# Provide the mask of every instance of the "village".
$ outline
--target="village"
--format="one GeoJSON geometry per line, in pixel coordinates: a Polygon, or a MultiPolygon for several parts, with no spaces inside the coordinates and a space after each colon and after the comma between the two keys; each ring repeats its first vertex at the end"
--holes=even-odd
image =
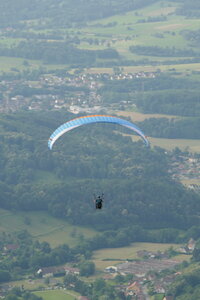
{"type": "MultiPolygon", "coordinates": [[[[176,249],[172,249],[165,251],[153,251],[141,250],[137,252],[138,259],[126,261],[105,268],[103,272],[101,272],[101,277],[108,282],[112,282],[114,289],[121,292],[130,299],[145,300],[149,300],[151,295],[163,294],[162,300],[173,300],[173,296],[166,296],[169,290],[169,286],[172,284],[176,277],[181,275],[181,271],[177,267],[184,261],[176,259],[176,255],[182,254],[186,255],[190,258],[195,248],[196,242],[192,237],[186,244],[176,249]],[[173,250],[173,257],[170,253],[173,250]]],[[[27,276],[21,287],[22,288],[25,281],[31,288],[31,290],[53,290],[57,289],[74,291],[75,286],[72,282],[67,284],[63,279],[63,276],[72,275],[76,278],[80,278],[84,280],[80,273],[80,268],[71,263],[62,266],[44,267],[39,268],[34,274],[27,276]]],[[[2,256],[13,255],[18,248],[18,244],[8,244],[3,247],[2,256]]],[[[3,298],[9,290],[10,290],[14,287],[16,283],[9,282],[0,285],[0,297],[3,298]]],[[[81,296],[77,300],[93,300],[81,296]]],[[[97,269],[95,274],[99,277],[99,272],[97,269]]]]}
{"type": "Polygon", "coordinates": [[[193,155],[190,153],[184,153],[186,154],[181,153],[181,154],[176,155],[171,158],[172,162],[171,164],[171,168],[169,171],[172,176],[173,179],[181,182],[187,186],[190,189],[194,190],[198,192],[200,191],[200,156],[198,155],[193,155]]]}
{"type": "MultiPolygon", "coordinates": [[[[103,73],[94,73],[72,74],[66,72],[65,76],[59,76],[48,74],[41,75],[38,80],[34,81],[26,80],[4,80],[0,82],[0,91],[1,95],[0,112],[14,112],[21,109],[28,110],[52,110],[65,109],[75,114],[82,113],[92,113],[102,111],[105,107],[105,103],[102,103],[101,97],[98,93],[98,89],[102,86],[102,83],[110,80],[124,80],[138,78],[154,78],[157,73],[155,72],[119,73],[115,74],[103,73]]],[[[124,105],[127,101],[123,101],[118,105],[124,105]]]]}

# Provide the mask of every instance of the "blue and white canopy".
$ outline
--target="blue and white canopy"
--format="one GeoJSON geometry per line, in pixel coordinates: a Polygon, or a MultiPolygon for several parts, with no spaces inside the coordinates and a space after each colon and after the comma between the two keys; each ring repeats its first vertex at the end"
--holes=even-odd
{"type": "Polygon", "coordinates": [[[89,116],[85,116],[77,118],[74,119],[63,124],[56,129],[50,137],[48,141],[48,146],[51,150],[53,146],[53,145],[60,136],[61,136],[65,133],[75,128],[86,124],[97,123],[109,123],[118,124],[128,128],[132,130],[138,134],[140,136],[141,136],[147,146],[149,146],[149,142],[145,136],[141,129],[131,122],[128,121],[114,116],[100,115],[91,115],[89,116]]]}

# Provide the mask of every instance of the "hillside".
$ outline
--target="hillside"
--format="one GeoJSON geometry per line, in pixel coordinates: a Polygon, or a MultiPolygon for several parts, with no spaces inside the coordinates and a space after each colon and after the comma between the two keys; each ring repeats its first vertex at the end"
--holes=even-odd
{"type": "Polygon", "coordinates": [[[1,38],[0,56],[16,57],[10,69],[14,73],[18,70],[41,67],[48,68],[87,68],[98,67],[98,72],[104,72],[105,67],[120,67],[150,65],[156,70],[164,65],[169,65],[168,70],[181,66],[184,70],[188,70],[188,66],[183,66],[190,63],[189,71],[199,69],[196,64],[199,60],[198,36],[199,20],[195,15],[183,16],[187,4],[182,4],[178,1],[148,1],[148,6],[146,1],[108,1],[90,1],[83,5],[82,1],[59,1],[57,6],[53,5],[50,0],[44,1],[26,2],[25,6],[23,1],[17,2],[11,0],[5,4],[1,4],[2,8],[0,11],[4,12],[1,17],[1,38]],[[21,58],[28,60],[28,64],[18,60],[16,59],[21,58]]]}
{"type": "Polygon", "coordinates": [[[48,298],[69,299],[83,295],[93,300],[106,299],[126,299],[129,284],[139,286],[139,290],[147,299],[156,300],[164,299],[164,293],[176,300],[196,300],[199,296],[200,182],[200,21],[200,0],[87,0],[9,0],[0,2],[0,200],[0,295],[6,300],[19,300],[24,299],[39,300],[48,298]],[[148,149],[139,137],[128,130],[114,124],[96,124],[79,128],[67,133],[56,142],[52,152],[47,147],[48,138],[59,125],[77,116],[88,114],[111,114],[131,120],[143,130],[152,146],[148,149]],[[143,279],[132,270],[132,274],[124,275],[103,274],[104,268],[119,263],[129,264],[133,266],[149,264],[143,279]],[[70,268],[80,268],[81,276],[69,273],[63,278],[41,278],[37,272],[39,268],[49,268],[66,265],[70,268]],[[103,193],[105,198],[101,212],[94,209],[93,197],[103,193]],[[174,269],[163,270],[171,259],[174,269]],[[20,287],[10,291],[10,285],[20,287]],[[189,249],[191,239],[195,248],[189,249]],[[154,269],[160,262],[163,268],[154,269]],[[142,249],[143,257],[138,254],[142,249]],[[26,290],[35,290],[33,294],[26,290]]]}
{"type": "Polygon", "coordinates": [[[199,196],[173,181],[168,174],[169,159],[161,149],[148,149],[140,142],[133,142],[130,138],[117,134],[113,130],[124,132],[123,129],[110,125],[101,125],[87,126],[69,134],[58,141],[52,152],[47,147],[47,140],[52,131],[62,120],[66,120],[68,114],[61,112],[41,113],[25,112],[13,115],[1,116],[1,167],[3,171],[0,177],[2,190],[0,202],[1,208],[23,210],[47,210],[55,216],[62,217],[74,224],[86,225],[107,229],[123,227],[135,224],[153,228],[168,227],[185,228],[199,224],[197,215],[199,200],[199,196]],[[106,198],[104,211],[95,215],[92,201],[93,193],[100,193],[105,192],[106,198]],[[120,218],[115,219],[116,213],[120,218]]]}

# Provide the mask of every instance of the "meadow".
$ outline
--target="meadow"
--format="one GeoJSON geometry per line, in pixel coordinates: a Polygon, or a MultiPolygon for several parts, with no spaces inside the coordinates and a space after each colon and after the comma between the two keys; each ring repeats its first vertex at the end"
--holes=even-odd
{"type": "MultiPolygon", "coordinates": [[[[137,243],[133,243],[129,246],[120,248],[111,248],[98,250],[93,252],[93,256],[92,259],[96,266],[97,270],[102,271],[107,267],[112,265],[116,265],[128,259],[138,259],[137,251],[144,250],[151,252],[164,251],[172,247],[176,249],[180,247],[180,245],[176,244],[169,244],[151,243],[147,243],[139,242],[137,243]]],[[[181,261],[184,260],[187,260],[189,256],[183,255],[182,255],[177,258],[181,261]]]]}
{"type": "Polygon", "coordinates": [[[34,292],[35,295],[42,297],[42,299],[47,300],[73,300],[77,299],[77,294],[73,292],[69,292],[62,290],[49,290],[47,291],[42,291],[34,292]]]}
{"type": "Polygon", "coordinates": [[[150,137],[148,138],[151,144],[152,145],[161,147],[167,150],[172,150],[176,148],[177,147],[181,149],[183,151],[188,151],[192,153],[200,153],[200,140],[194,139],[172,139],[158,138],[154,138],[150,137]]]}
{"type": "MultiPolygon", "coordinates": [[[[176,148],[177,147],[181,149],[182,151],[186,150],[192,153],[200,153],[200,140],[196,139],[173,139],[161,138],[147,137],[150,142],[152,147],[157,146],[161,147],[167,150],[172,150],[176,148]]],[[[133,122],[141,122],[145,120],[145,119],[154,118],[182,118],[179,116],[170,115],[158,114],[144,114],[139,112],[125,111],[115,111],[115,115],[116,114],[123,117],[130,117],[133,122]]],[[[139,137],[130,135],[134,141],[135,140],[139,140],[139,137]]]]}
{"type": "Polygon", "coordinates": [[[1,209],[0,210],[0,232],[5,232],[12,233],[24,230],[28,231],[34,239],[41,241],[39,242],[45,241],[49,243],[53,247],[66,243],[71,247],[75,246],[79,242],[82,237],[88,238],[93,237],[96,233],[96,231],[92,229],[76,226],[71,225],[66,221],[55,218],[44,212],[13,212],[1,209]]]}
{"type": "MultiPolygon", "coordinates": [[[[123,72],[129,73],[146,72],[155,72],[159,70],[159,71],[174,74],[174,72],[179,72],[184,74],[182,75],[190,75],[194,72],[200,72],[200,63],[191,63],[185,64],[182,63],[178,64],[169,64],[165,65],[159,64],[155,66],[149,65],[128,66],[126,66],[122,67],[123,72]]],[[[107,67],[109,68],[103,67],[95,67],[93,68],[87,68],[87,73],[104,73],[113,74],[113,68],[107,67]]]]}

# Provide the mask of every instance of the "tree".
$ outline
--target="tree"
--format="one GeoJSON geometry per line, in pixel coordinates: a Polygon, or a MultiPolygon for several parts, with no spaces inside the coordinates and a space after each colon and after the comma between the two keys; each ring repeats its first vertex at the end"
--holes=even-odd
{"type": "Polygon", "coordinates": [[[5,282],[10,280],[11,278],[11,276],[9,272],[4,270],[0,270],[0,282],[5,282]]]}
{"type": "Polygon", "coordinates": [[[93,262],[89,262],[85,261],[86,262],[81,263],[80,268],[80,275],[83,276],[90,276],[94,274],[95,272],[95,264],[93,262]]]}

